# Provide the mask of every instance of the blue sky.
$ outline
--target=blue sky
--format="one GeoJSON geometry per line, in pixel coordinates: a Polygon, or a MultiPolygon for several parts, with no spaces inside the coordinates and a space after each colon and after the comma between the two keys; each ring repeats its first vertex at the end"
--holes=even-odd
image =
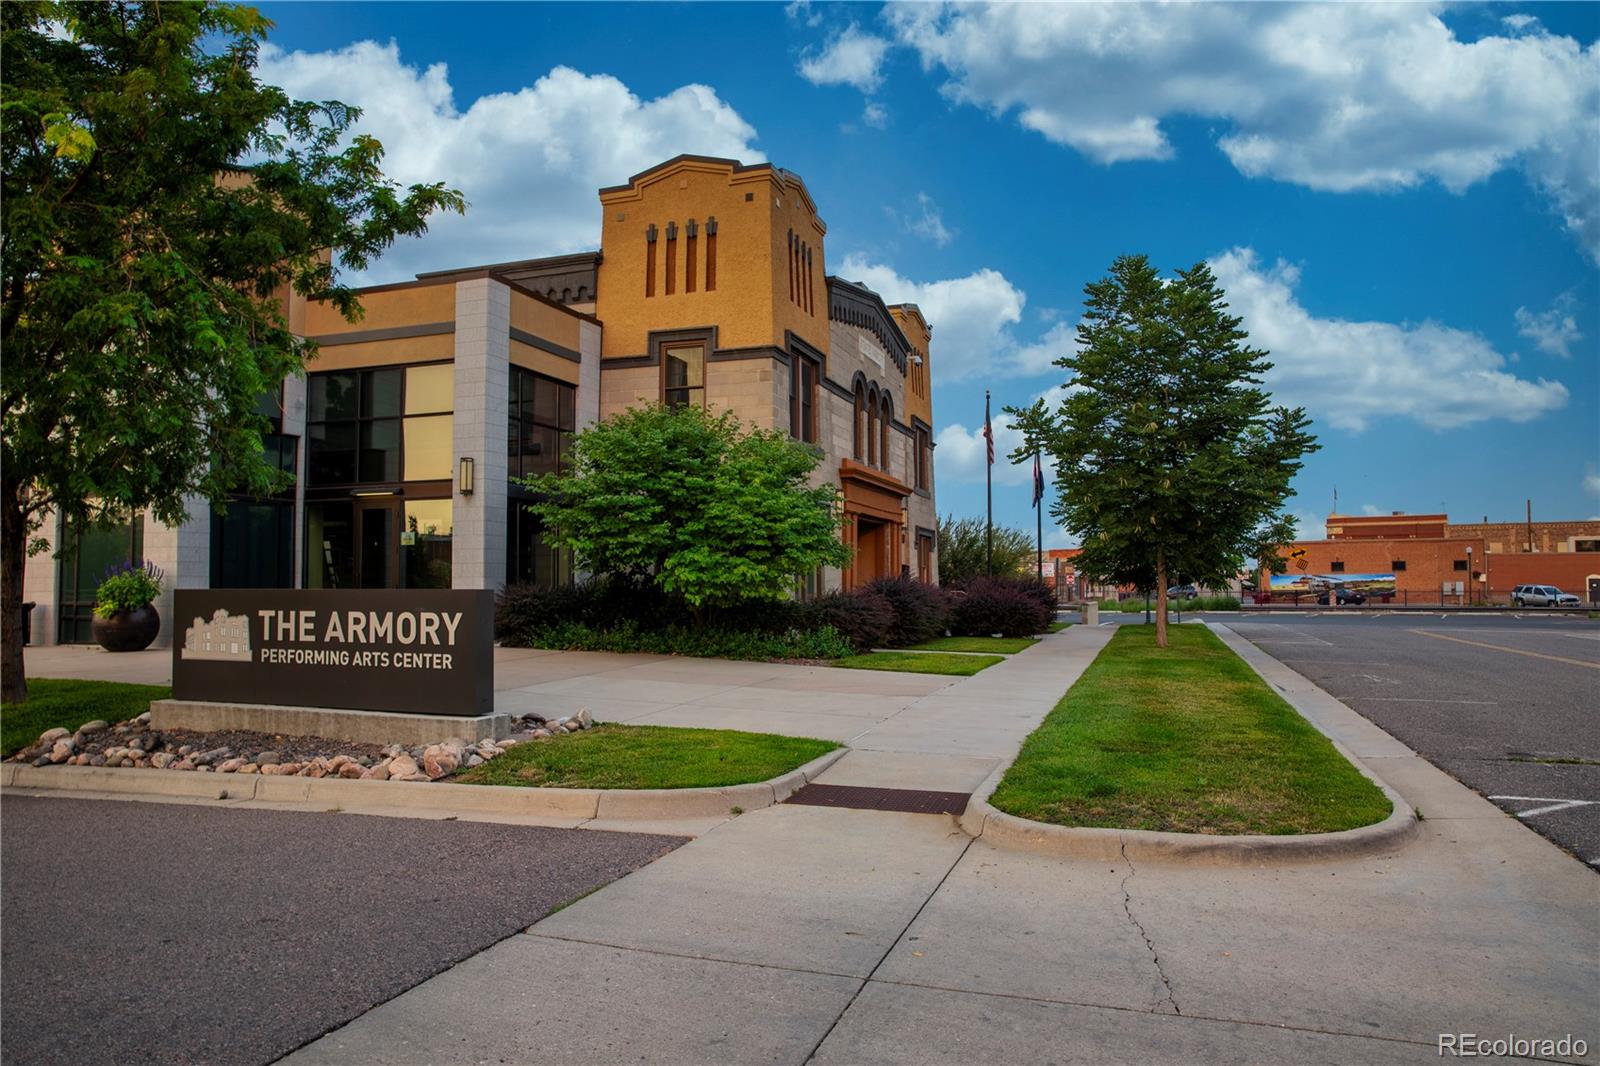
{"type": "MultiPolygon", "coordinates": [[[[1463,520],[1518,518],[1530,496],[1538,519],[1600,515],[1600,4],[1098,7],[774,4],[267,4],[276,25],[261,73],[300,97],[337,98],[361,106],[400,180],[445,180],[467,192],[473,211],[392,252],[367,280],[398,280],[420,270],[593,248],[600,221],[593,190],[682,151],[771,160],[803,175],[828,225],[828,269],[920,305],[932,320],[939,508],[949,514],[983,513],[982,389],[1002,403],[1025,403],[1065,382],[1049,360],[1069,349],[1085,283],[1102,276],[1116,255],[1139,251],[1166,270],[1210,260],[1256,343],[1274,352],[1274,393],[1311,410],[1322,445],[1298,478],[1292,509],[1317,534],[1337,489],[1341,511],[1446,510],[1463,520]]],[[[996,519],[1032,529],[1027,470],[996,466],[996,519]]],[[[1069,543],[1046,523],[1048,543],[1069,543]]]]}

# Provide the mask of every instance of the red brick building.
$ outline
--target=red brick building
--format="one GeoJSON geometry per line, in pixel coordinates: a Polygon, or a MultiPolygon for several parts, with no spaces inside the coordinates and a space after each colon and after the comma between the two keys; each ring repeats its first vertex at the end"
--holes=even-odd
{"type": "Polygon", "coordinates": [[[1335,583],[1366,588],[1373,597],[1408,603],[1506,603],[1517,584],[1549,584],[1600,605],[1600,522],[1450,523],[1446,514],[1395,514],[1379,516],[1329,515],[1325,539],[1298,541],[1281,551],[1289,570],[1283,575],[1262,574],[1262,588],[1272,588],[1274,598],[1303,598],[1335,583]]]}

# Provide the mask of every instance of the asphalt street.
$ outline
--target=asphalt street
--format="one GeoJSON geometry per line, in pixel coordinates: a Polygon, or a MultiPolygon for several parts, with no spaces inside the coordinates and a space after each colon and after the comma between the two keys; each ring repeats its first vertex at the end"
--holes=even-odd
{"type": "MultiPolygon", "coordinates": [[[[0,1055],[5,1064],[268,1063],[531,924],[555,909],[673,850],[682,838],[465,822],[213,808],[186,805],[10,797],[0,806],[0,851],[5,873],[0,895],[0,996],[5,1006],[0,1055]]],[[[568,1010],[553,988],[550,1010],[568,1010]]]]}
{"type": "Polygon", "coordinates": [[[1433,763],[1595,868],[1600,857],[1600,624],[1580,618],[1499,615],[1485,616],[1355,613],[1300,615],[1207,615],[1208,620],[1223,622],[1402,741],[1433,763]]]}

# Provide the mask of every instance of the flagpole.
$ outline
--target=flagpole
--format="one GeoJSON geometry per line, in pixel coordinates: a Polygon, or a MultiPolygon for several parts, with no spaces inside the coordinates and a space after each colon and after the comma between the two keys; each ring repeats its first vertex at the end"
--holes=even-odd
{"type": "Polygon", "coordinates": [[[993,441],[990,417],[990,391],[985,389],[985,435],[987,439],[986,468],[986,575],[993,577],[993,535],[992,512],[992,481],[993,441]]]}

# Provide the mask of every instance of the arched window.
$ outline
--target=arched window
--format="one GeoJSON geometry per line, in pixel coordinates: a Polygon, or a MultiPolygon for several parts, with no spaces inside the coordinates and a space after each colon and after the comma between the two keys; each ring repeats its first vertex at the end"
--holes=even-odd
{"type": "Polygon", "coordinates": [[[879,445],[878,452],[880,459],[879,467],[887,472],[890,468],[890,439],[892,415],[892,406],[890,396],[885,392],[881,397],[881,408],[879,422],[879,445]]]}
{"type": "Polygon", "coordinates": [[[881,411],[878,392],[876,385],[871,385],[868,391],[868,424],[867,461],[868,465],[876,467],[880,465],[880,454],[879,446],[881,426],[881,411]]]}
{"type": "Polygon", "coordinates": [[[859,461],[865,461],[869,429],[866,387],[864,381],[858,379],[855,384],[854,393],[854,417],[853,458],[859,461]]]}

